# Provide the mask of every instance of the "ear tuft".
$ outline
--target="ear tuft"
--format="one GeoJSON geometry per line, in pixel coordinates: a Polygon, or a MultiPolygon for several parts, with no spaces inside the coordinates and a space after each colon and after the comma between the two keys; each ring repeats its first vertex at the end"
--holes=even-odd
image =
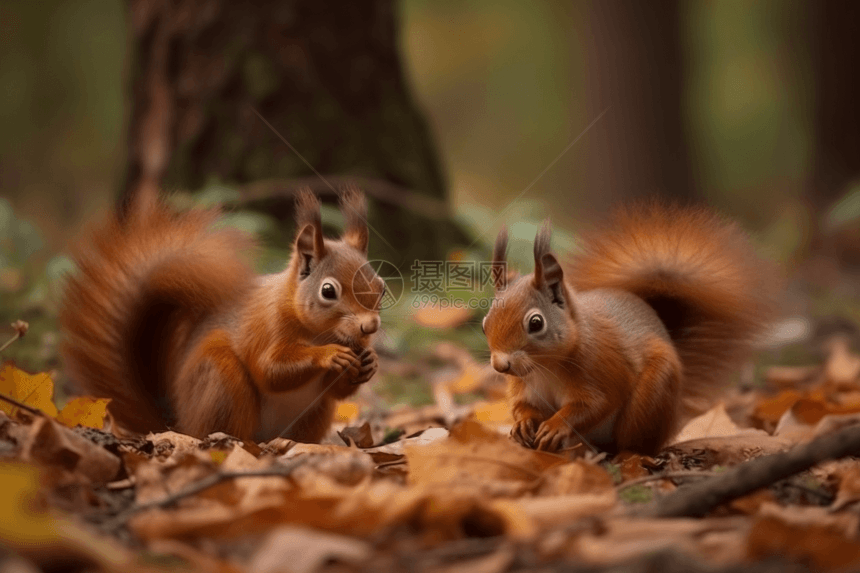
{"type": "Polygon", "coordinates": [[[508,233],[507,229],[504,225],[499,232],[495,241],[492,260],[492,277],[496,291],[500,291],[504,290],[508,281],[508,274],[506,266],[506,257],[508,242],[508,233]]]}
{"type": "Polygon", "coordinates": [[[537,232],[534,243],[534,259],[535,263],[534,278],[535,288],[542,288],[544,285],[543,278],[544,280],[543,257],[550,253],[551,241],[551,223],[549,218],[546,218],[537,232]]]}
{"type": "Polygon", "coordinates": [[[340,207],[345,220],[344,232],[342,238],[347,243],[363,253],[367,254],[369,239],[367,219],[367,202],[364,194],[355,184],[348,184],[340,190],[340,207]]]}
{"type": "Polygon", "coordinates": [[[298,232],[296,240],[296,248],[305,255],[309,255],[319,259],[325,256],[324,236],[322,230],[320,204],[318,199],[309,188],[302,188],[295,193],[295,213],[298,232]]]}

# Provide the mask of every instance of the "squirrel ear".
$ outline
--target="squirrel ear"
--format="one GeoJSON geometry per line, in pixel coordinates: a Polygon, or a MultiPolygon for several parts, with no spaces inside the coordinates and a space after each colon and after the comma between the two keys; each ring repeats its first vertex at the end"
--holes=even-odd
{"type": "Polygon", "coordinates": [[[308,224],[300,229],[295,242],[295,248],[297,253],[301,256],[302,264],[301,275],[307,275],[311,269],[311,262],[315,260],[318,261],[325,256],[325,248],[321,233],[313,224],[308,224]]]}
{"type": "Polygon", "coordinates": [[[295,195],[295,207],[297,226],[299,230],[296,238],[295,245],[297,252],[301,254],[303,262],[302,274],[307,274],[310,270],[310,263],[312,259],[320,260],[325,256],[326,252],[322,230],[319,199],[307,188],[302,188],[295,195]]]}
{"type": "Polygon", "coordinates": [[[504,290],[509,278],[506,266],[506,255],[508,240],[508,233],[507,228],[503,226],[496,238],[493,251],[492,266],[492,278],[494,283],[494,287],[496,291],[504,290]]]}
{"type": "Polygon", "coordinates": [[[344,187],[340,194],[340,202],[341,210],[345,220],[344,232],[342,238],[346,243],[367,255],[369,236],[367,220],[367,205],[364,193],[355,185],[350,184],[344,187]]]}
{"type": "Polygon", "coordinates": [[[547,218],[537,232],[534,243],[534,259],[535,263],[534,278],[534,287],[540,289],[545,285],[544,280],[543,257],[550,253],[551,235],[551,228],[550,219],[547,218]]]}
{"type": "Polygon", "coordinates": [[[565,287],[564,283],[563,270],[556,257],[550,252],[551,236],[550,220],[547,219],[537,233],[534,246],[535,268],[533,283],[534,287],[539,290],[546,290],[550,293],[553,303],[563,307],[565,300],[565,287]]]}
{"type": "Polygon", "coordinates": [[[541,290],[546,289],[552,297],[552,302],[560,306],[564,306],[566,297],[566,288],[564,283],[563,270],[556,257],[551,253],[546,253],[541,258],[540,264],[536,266],[534,286],[541,290]],[[538,273],[540,268],[540,276],[538,273]]]}

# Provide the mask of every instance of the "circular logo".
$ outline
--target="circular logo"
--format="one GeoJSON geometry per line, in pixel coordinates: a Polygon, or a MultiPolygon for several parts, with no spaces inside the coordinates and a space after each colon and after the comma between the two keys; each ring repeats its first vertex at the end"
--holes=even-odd
{"type": "Polygon", "coordinates": [[[352,289],[357,301],[368,310],[374,310],[376,301],[380,301],[378,305],[379,310],[385,310],[397,304],[402,296],[404,289],[404,280],[398,268],[393,264],[384,260],[371,260],[360,267],[353,276],[352,283],[352,289]],[[376,277],[383,280],[385,287],[380,299],[380,290],[378,284],[374,285],[376,277]]]}

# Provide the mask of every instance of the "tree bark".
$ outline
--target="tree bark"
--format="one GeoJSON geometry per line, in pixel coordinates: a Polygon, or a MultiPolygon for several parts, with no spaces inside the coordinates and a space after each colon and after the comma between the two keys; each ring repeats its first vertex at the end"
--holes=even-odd
{"type": "Polygon", "coordinates": [[[660,0],[645,3],[616,0],[603,0],[588,3],[582,35],[586,54],[586,90],[588,117],[592,119],[608,108],[608,112],[589,134],[585,192],[592,207],[603,208],[621,199],[656,196],[666,196],[684,203],[699,197],[692,173],[688,140],[683,111],[684,69],[679,0],[660,0]]]}
{"type": "MultiPolygon", "coordinates": [[[[349,175],[386,182],[413,191],[439,203],[446,201],[446,184],[429,129],[410,94],[399,55],[395,3],[391,0],[376,0],[330,4],[304,0],[231,2],[227,0],[130,0],[130,15],[134,46],[128,170],[121,204],[128,205],[129,198],[144,189],[199,189],[213,179],[235,187],[262,180],[287,180],[312,176],[349,175]]],[[[369,221],[391,243],[410,246],[414,257],[438,258],[454,236],[450,224],[440,224],[402,206],[375,200],[369,221]]],[[[391,259],[403,255],[386,250],[383,240],[370,241],[377,255],[391,259]]]]}

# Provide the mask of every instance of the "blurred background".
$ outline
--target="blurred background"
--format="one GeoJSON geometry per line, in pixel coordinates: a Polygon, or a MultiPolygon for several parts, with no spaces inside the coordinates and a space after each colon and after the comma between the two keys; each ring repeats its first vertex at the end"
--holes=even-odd
{"type": "MultiPolygon", "coordinates": [[[[860,3],[765,0],[619,2],[379,0],[318,6],[310,0],[280,2],[51,0],[40,3],[6,0],[0,11],[0,324],[20,318],[31,322],[31,337],[4,353],[30,369],[57,367],[54,310],[63,275],[73,267],[62,254],[84,221],[147,185],[162,186],[178,204],[225,203],[233,224],[259,234],[267,246],[259,270],[273,270],[282,265],[290,247],[290,193],[306,183],[331,202],[333,185],[357,179],[372,197],[371,223],[386,240],[371,236],[372,256],[395,262],[406,277],[414,259],[483,259],[503,222],[512,228],[514,261],[526,266],[537,223],[551,214],[558,251],[575,247],[576,231],[618,201],[657,194],[684,202],[711,204],[741,221],[770,255],[783,263],[791,279],[785,313],[859,321],[857,268],[860,264],[860,129],[857,66],[860,3]]],[[[473,314],[416,316],[407,299],[389,313],[387,343],[394,351],[413,352],[437,331],[479,352],[484,343],[473,314]]],[[[337,215],[332,207],[322,217],[336,229],[337,215]]]]}

